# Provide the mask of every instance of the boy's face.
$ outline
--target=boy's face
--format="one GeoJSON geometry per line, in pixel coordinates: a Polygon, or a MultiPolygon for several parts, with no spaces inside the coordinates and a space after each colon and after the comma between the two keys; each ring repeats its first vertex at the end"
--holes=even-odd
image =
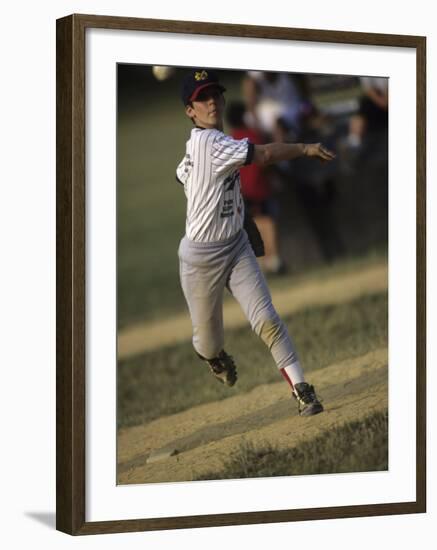
{"type": "Polygon", "coordinates": [[[210,86],[201,91],[191,105],[186,105],[186,113],[194,122],[198,126],[205,128],[216,128],[222,130],[223,128],[223,117],[225,101],[222,93],[218,87],[210,86]]]}

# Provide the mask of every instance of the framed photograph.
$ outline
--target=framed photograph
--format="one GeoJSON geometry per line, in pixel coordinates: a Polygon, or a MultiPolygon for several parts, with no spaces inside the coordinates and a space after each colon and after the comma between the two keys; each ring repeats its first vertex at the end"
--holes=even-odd
{"type": "Polygon", "coordinates": [[[57,530],[76,535],[415,513],[426,512],[426,231],[426,37],[81,15],[69,15],[57,23],[57,530]]]}

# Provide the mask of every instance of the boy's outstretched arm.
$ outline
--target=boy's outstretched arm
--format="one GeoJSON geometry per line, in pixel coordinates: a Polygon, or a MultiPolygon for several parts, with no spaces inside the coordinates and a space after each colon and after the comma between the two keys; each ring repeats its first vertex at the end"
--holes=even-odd
{"type": "Polygon", "coordinates": [[[261,165],[263,166],[277,162],[287,160],[292,160],[302,156],[305,156],[317,158],[323,161],[330,161],[335,158],[335,154],[327,149],[320,143],[313,144],[293,143],[270,143],[263,145],[255,145],[252,163],[261,165]]]}

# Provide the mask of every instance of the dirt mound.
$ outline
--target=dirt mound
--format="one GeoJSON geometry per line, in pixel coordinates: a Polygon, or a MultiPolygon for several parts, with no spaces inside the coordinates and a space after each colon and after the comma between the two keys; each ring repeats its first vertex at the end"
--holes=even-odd
{"type": "Polygon", "coordinates": [[[387,349],[379,349],[365,355],[325,367],[311,373],[310,382],[314,383],[325,405],[325,413],[311,418],[304,418],[297,415],[296,403],[290,399],[290,394],[284,382],[258,386],[248,393],[195,407],[177,414],[158,419],[145,425],[120,430],[118,437],[118,484],[189,481],[209,471],[219,471],[231,453],[237,451],[243,441],[256,445],[271,444],[278,448],[289,448],[303,441],[311,439],[326,431],[350,421],[361,419],[373,412],[386,409],[388,400],[387,369],[387,349]]]}

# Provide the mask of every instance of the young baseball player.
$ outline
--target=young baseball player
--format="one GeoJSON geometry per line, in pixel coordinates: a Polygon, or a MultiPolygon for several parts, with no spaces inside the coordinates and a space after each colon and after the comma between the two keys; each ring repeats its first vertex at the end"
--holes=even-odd
{"type": "Polygon", "coordinates": [[[183,185],[187,200],[186,233],[179,246],[180,274],[181,284],[188,306],[193,327],[193,346],[199,357],[206,362],[214,376],[222,383],[232,387],[237,379],[236,367],[232,357],[224,351],[223,310],[223,295],[225,286],[240,304],[254,331],[268,346],[278,368],[289,385],[298,403],[299,413],[304,416],[314,415],[324,410],[316,395],[314,388],[306,382],[295,348],[284,324],[273,307],[269,290],[256,258],[254,250],[260,255],[258,242],[251,243],[244,225],[245,215],[240,189],[239,167],[253,163],[265,165],[283,160],[291,160],[303,155],[329,161],[335,156],[320,144],[302,144],[272,143],[264,145],[254,145],[247,139],[235,140],[223,133],[224,89],[213,70],[197,69],[187,74],[183,82],[182,97],[186,113],[193,123],[184,158],[177,168],[177,179],[183,185]]]}

